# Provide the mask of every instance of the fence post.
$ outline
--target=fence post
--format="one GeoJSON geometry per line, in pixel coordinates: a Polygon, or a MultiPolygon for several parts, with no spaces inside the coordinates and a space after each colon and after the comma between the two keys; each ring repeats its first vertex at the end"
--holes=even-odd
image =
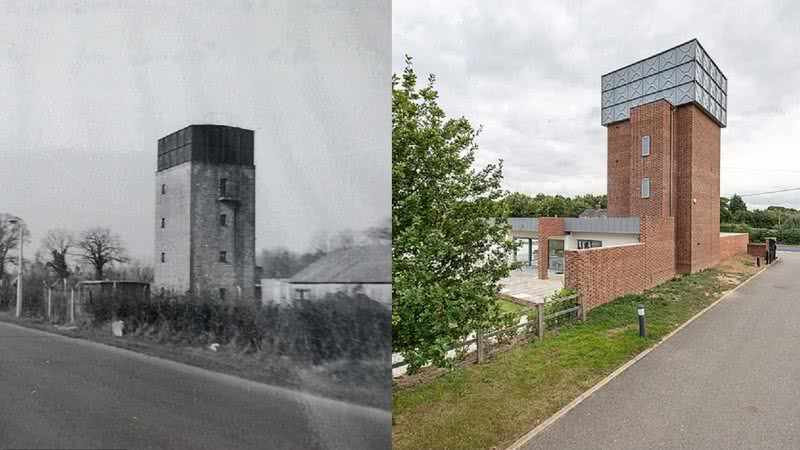
{"type": "Polygon", "coordinates": [[[538,326],[538,335],[539,339],[543,339],[544,335],[544,328],[545,324],[544,317],[544,303],[537,303],[536,308],[537,306],[538,326]]]}
{"type": "Polygon", "coordinates": [[[74,323],[75,320],[74,315],[75,310],[74,305],[74,296],[75,288],[73,287],[71,288],[70,307],[70,323],[74,323]]]}
{"type": "Polygon", "coordinates": [[[476,331],[477,360],[478,364],[482,364],[484,361],[484,345],[483,332],[481,328],[478,328],[476,331]]]}
{"type": "Polygon", "coordinates": [[[585,322],[586,320],[586,307],[585,296],[579,291],[577,294],[580,307],[581,321],[581,322],[585,322]]]}

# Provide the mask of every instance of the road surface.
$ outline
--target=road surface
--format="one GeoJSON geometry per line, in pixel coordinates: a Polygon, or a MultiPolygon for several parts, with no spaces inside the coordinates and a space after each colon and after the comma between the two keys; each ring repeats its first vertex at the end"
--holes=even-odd
{"type": "Polygon", "coordinates": [[[301,449],[371,449],[390,448],[390,413],[298,393],[90,342],[58,336],[0,322],[0,448],[93,448],[230,449],[294,448],[301,449]]]}
{"type": "Polygon", "coordinates": [[[523,448],[532,449],[661,449],[800,448],[800,253],[779,252],[780,261],[685,328],[542,432],[523,448]]]}

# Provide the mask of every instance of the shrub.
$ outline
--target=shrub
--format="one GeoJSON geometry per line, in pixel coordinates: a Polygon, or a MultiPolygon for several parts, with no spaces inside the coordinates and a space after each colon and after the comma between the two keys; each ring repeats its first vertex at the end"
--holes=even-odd
{"type": "Polygon", "coordinates": [[[94,316],[94,324],[98,325],[113,318],[124,320],[127,329],[133,332],[148,330],[160,330],[165,338],[178,342],[194,344],[205,344],[213,342],[262,357],[290,357],[295,360],[318,364],[343,358],[360,359],[390,358],[391,316],[388,308],[362,294],[351,295],[336,293],[319,300],[301,300],[288,305],[222,302],[207,295],[173,297],[157,295],[136,301],[111,301],[107,298],[94,299],[86,304],[87,311],[94,316]]]}

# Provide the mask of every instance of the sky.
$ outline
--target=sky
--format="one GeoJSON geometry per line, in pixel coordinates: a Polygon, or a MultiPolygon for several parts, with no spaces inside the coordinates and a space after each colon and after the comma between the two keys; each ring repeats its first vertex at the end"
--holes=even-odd
{"type": "MultiPolygon", "coordinates": [[[[481,125],[477,166],[504,159],[505,188],[513,191],[570,195],[606,192],[606,129],[600,125],[601,75],[697,37],[728,79],[728,125],[721,133],[721,196],[754,193],[800,187],[800,61],[795,44],[800,41],[800,3],[788,1],[751,1],[727,2],[681,1],[659,2],[468,1],[458,0],[436,1],[409,0],[392,4],[392,73],[402,73],[405,55],[411,56],[420,80],[435,73],[441,106],[450,117],[466,116],[473,125],[481,125]]],[[[800,191],[743,198],[751,209],[777,205],[800,208],[800,191]]]]}
{"type": "Polygon", "coordinates": [[[191,123],[212,123],[255,130],[257,249],[281,246],[300,251],[308,249],[317,233],[368,228],[390,216],[390,71],[391,9],[389,0],[177,1],[0,1],[0,211],[20,216],[32,231],[31,244],[37,249],[47,229],[64,228],[77,232],[93,226],[107,226],[120,235],[132,256],[151,264],[154,252],[157,140],[191,123]]]}

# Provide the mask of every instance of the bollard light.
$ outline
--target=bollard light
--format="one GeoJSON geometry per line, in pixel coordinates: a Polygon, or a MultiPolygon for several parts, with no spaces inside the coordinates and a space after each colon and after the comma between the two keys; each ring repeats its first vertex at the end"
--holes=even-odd
{"type": "Polygon", "coordinates": [[[639,304],[637,312],[638,312],[639,326],[639,333],[640,337],[644,337],[646,336],[645,323],[645,308],[643,304],[639,304]]]}

